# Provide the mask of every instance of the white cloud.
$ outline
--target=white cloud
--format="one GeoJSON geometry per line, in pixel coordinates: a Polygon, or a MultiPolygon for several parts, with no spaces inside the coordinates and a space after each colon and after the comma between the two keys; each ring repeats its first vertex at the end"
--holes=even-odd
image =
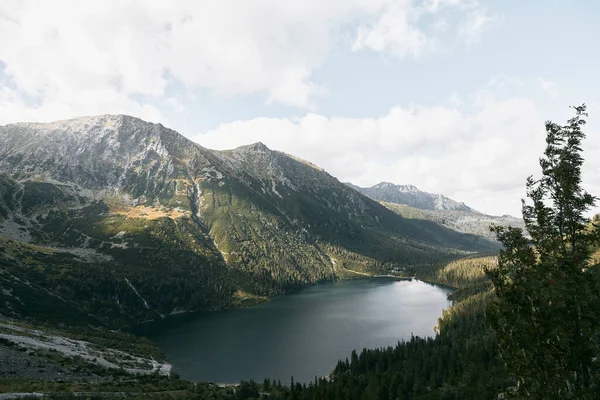
{"type": "Polygon", "coordinates": [[[453,107],[460,107],[463,103],[462,99],[461,98],[457,93],[454,93],[449,96],[448,101],[453,107]]]}
{"type": "MultiPolygon", "coordinates": [[[[313,113],[294,119],[261,118],[224,124],[213,130],[193,137],[201,145],[211,148],[226,149],[253,142],[261,141],[271,147],[307,159],[324,168],[338,178],[362,185],[371,185],[381,181],[414,184],[424,190],[444,193],[487,213],[520,215],[520,199],[525,196],[524,184],[527,175],[539,173],[538,159],[545,146],[544,119],[538,111],[533,100],[522,97],[498,98],[488,93],[485,101],[476,104],[475,112],[466,112],[454,106],[416,107],[410,108],[394,107],[385,115],[379,118],[329,118],[313,113]]],[[[585,168],[586,183],[593,193],[600,194],[600,179],[591,172],[600,166],[596,161],[587,164],[585,168]]],[[[586,149],[600,149],[600,138],[590,136],[585,145],[586,149]]]]}
{"type": "Polygon", "coordinates": [[[431,28],[434,34],[438,34],[443,33],[448,31],[450,27],[450,25],[447,19],[442,17],[439,17],[431,26],[431,28]]]}
{"type": "Polygon", "coordinates": [[[359,28],[356,40],[353,46],[353,50],[357,50],[368,49],[379,52],[388,52],[398,57],[402,57],[407,55],[418,57],[427,52],[432,51],[435,46],[435,39],[429,36],[415,24],[419,17],[417,9],[412,5],[410,1],[400,1],[388,5],[378,18],[371,24],[366,25],[359,28]]]}
{"type": "Polygon", "coordinates": [[[384,0],[335,0],[327,2],[309,0],[299,3],[264,0],[245,2],[226,0],[214,2],[171,1],[150,1],[141,2],[114,0],[86,2],[64,0],[56,2],[6,0],[0,7],[0,60],[6,65],[5,72],[20,91],[38,97],[47,103],[75,97],[81,91],[104,89],[130,96],[136,95],[163,96],[170,75],[189,89],[200,87],[211,89],[218,95],[227,96],[260,92],[268,93],[269,100],[306,108],[318,90],[309,75],[322,62],[343,24],[376,11],[384,0]]]}
{"type": "Polygon", "coordinates": [[[0,86],[0,125],[17,122],[27,122],[31,121],[46,122],[86,115],[109,114],[125,114],[134,115],[151,122],[162,122],[169,125],[169,121],[162,116],[160,111],[154,106],[134,101],[125,95],[109,90],[102,89],[82,91],[72,100],[46,102],[40,105],[29,105],[20,93],[5,86],[0,86]]]}
{"type": "Polygon", "coordinates": [[[509,89],[513,90],[517,90],[526,86],[528,82],[522,79],[510,76],[504,75],[495,75],[486,83],[485,87],[496,90],[509,89]]]}
{"type": "Polygon", "coordinates": [[[540,77],[539,79],[538,77],[538,83],[541,89],[545,92],[550,99],[554,100],[558,99],[559,93],[557,84],[554,82],[540,77]]]}
{"type": "Polygon", "coordinates": [[[172,81],[189,91],[204,87],[221,97],[265,92],[268,103],[280,103],[311,109],[315,98],[327,92],[312,80],[312,74],[323,62],[328,53],[350,34],[354,50],[367,49],[388,53],[401,57],[407,55],[418,57],[438,50],[440,30],[457,29],[448,25],[443,14],[448,10],[463,12],[481,9],[476,0],[435,0],[419,4],[414,0],[307,0],[300,2],[269,0],[243,1],[225,0],[209,2],[147,0],[143,2],[128,0],[87,1],[61,0],[52,2],[29,0],[5,0],[0,5],[0,68],[4,65],[4,83],[0,72],[0,86],[9,87],[28,100],[23,105],[25,114],[34,114],[31,98],[37,103],[37,113],[46,113],[45,109],[63,110],[55,119],[80,113],[107,112],[116,108],[109,104],[127,104],[120,112],[149,108],[151,103],[161,103],[172,81]],[[423,27],[420,18],[423,14],[434,15],[441,17],[431,27],[423,27]],[[95,95],[101,96],[97,105],[88,100],[95,95]]]}
{"type": "MultiPolygon", "coordinates": [[[[70,104],[70,99],[64,99],[63,106],[69,106],[73,112],[73,116],[90,115],[96,115],[104,113],[113,114],[125,114],[134,115],[151,122],[162,122],[169,123],[167,119],[162,115],[158,108],[147,103],[135,101],[122,93],[116,93],[109,89],[97,89],[80,92],[76,97],[78,104],[74,106],[70,104]]],[[[47,112],[46,120],[57,119],[49,112],[47,112]]]]}
{"type": "Polygon", "coordinates": [[[432,0],[419,3],[409,0],[399,0],[385,4],[377,17],[359,27],[356,39],[353,45],[353,50],[369,49],[373,51],[388,53],[400,58],[410,56],[415,58],[439,52],[447,51],[444,48],[453,46],[442,35],[451,29],[449,21],[444,15],[454,13],[465,14],[466,17],[459,15],[458,26],[453,27],[456,31],[458,37],[468,45],[476,44],[491,27],[496,18],[488,15],[486,9],[476,0],[432,0]],[[436,19],[428,26],[422,23],[423,16],[437,15],[436,19]]]}
{"type": "Polygon", "coordinates": [[[444,8],[452,7],[456,7],[462,9],[469,9],[478,8],[479,4],[478,0],[427,0],[423,2],[423,6],[422,8],[428,12],[436,12],[444,8]]]}

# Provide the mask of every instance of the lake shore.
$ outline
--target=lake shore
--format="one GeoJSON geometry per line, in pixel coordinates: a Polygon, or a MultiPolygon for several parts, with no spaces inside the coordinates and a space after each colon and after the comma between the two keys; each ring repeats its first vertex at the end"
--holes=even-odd
{"type": "Polygon", "coordinates": [[[241,379],[261,380],[265,377],[281,379],[285,383],[292,374],[297,381],[311,381],[315,374],[325,376],[331,372],[338,360],[346,357],[354,350],[392,346],[402,339],[409,339],[412,335],[432,338],[435,334],[433,329],[442,311],[451,304],[447,298],[450,290],[413,279],[393,276],[373,276],[368,278],[316,284],[281,296],[275,296],[257,306],[186,315],[180,315],[148,325],[144,335],[160,347],[176,372],[186,379],[219,382],[235,382],[241,379]]]}

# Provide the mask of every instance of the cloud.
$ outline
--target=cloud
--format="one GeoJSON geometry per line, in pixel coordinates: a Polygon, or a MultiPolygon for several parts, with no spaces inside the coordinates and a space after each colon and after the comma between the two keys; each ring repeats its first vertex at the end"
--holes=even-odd
{"type": "MultiPolygon", "coordinates": [[[[385,115],[378,118],[329,118],[316,114],[307,114],[301,118],[261,118],[224,124],[213,130],[193,137],[199,144],[210,148],[225,149],[260,141],[275,149],[304,158],[324,168],[342,181],[349,181],[361,185],[372,185],[380,181],[389,181],[401,184],[412,183],[424,190],[444,193],[486,213],[520,215],[520,199],[525,197],[525,180],[527,176],[539,173],[538,159],[544,150],[545,141],[544,120],[532,99],[524,97],[495,97],[489,92],[485,101],[466,105],[461,109],[457,103],[451,106],[413,107],[393,107],[385,115]]],[[[585,168],[586,183],[593,193],[600,194],[600,180],[591,172],[599,165],[591,161],[585,168]]],[[[600,139],[589,133],[585,148],[594,149],[600,146],[600,139]]]]}
{"type": "Polygon", "coordinates": [[[488,16],[486,8],[477,8],[469,13],[467,17],[461,24],[458,30],[458,36],[466,45],[471,46],[480,43],[484,34],[491,29],[498,20],[493,16],[488,16]]]}
{"type": "Polygon", "coordinates": [[[460,107],[463,103],[463,102],[460,97],[457,93],[454,93],[449,96],[448,101],[453,107],[460,107]]]}
{"type": "Polygon", "coordinates": [[[0,125],[17,122],[27,122],[31,121],[46,122],[86,115],[109,114],[124,114],[135,115],[150,122],[162,122],[168,125],[169,121],[161,113],[157,108],[151,105],[134,101],[127,96],[113,91],[100,89],[83,91],[79,93],[73,101],[69,100],[62,101],[58,100],[37,105],[28,104],[21,93],[6,86],[0,86],[0,125]]]}
{"type": "Polygon", "coordinates": [[[431,51],[435,46],[435,39],[429,36],[414,23],[419,17],[417,9],[408,1],[400,1],[388,5],[382,13],[374,20],[372,24],[368,24],[359,28],[355,42],[353,46],[354,51],[365,49],[369,49],[378,52],[388,52],[398,57],[402,57],[408,55],[418,57],[427,52],[431,51]]]}
{"type": "Polygon", "coordinates": [[[377,52],[387,53],[399,58],[410,57],[417,58],[439,52],[443,52],[454,45],[442,35],[451,29],[456,31],[458,37],[468,45],[472,45],[480,42],[483,35],[492,27],[495,17],[488,15],[486,9],[476,0],[432,0],[419,3],[408,0],[400,0],[385,4],[378,15],[358,28],[357,37],[352,47],[354,51],[367,49],[377,52]],[[421,21],[431,15],[438,16],[428,25],[421,21]],[[454,16],[453,20],[459,20],[458,25],[451,26],[447,16],[454,16]]]}
{"type": "Polygon", "coordinates": [[[51,2],[28,0],[5,0],[0,5],[0,86],[16,91],[24,101],[25,114],[33,113],[33,103],[41,113],[44,109],[63,110],[58,119],[78,113],[108,112],[111,99],[127,107],[120,112],[148,108],[170,96],[169,87],[173,84],[185,91],[207,89],[218,96],[233,96],[264,93],[268,103],[280,103],[307,109],[313,108],[315,99],[327,92],[312,80],[312,73],[320,67],[331,50],[342,42],[357,51],[366,49],[402,57],[407,55],[417,57],[440,50],[438,34],[457,26],[446,21],[446,11],[464,12],[481,9],[475,0],[438,0],[422,3],[410,0],[307,0],[300,2],[283,2],[276,0],[195,2],[150,0],[142,2],[127,0],[88,1],[62,0],[51,2]],[[422,15],[440,16],[430,27],[423,26],[422,15]],[[102,101],[97,105],[85,100],[99,94],[102,101]],[[344,42],[350,35],[351,43],[344,42]]]}
{"type": "Polygon", "coordinates": [[[309,0],[299,3],[264,0],[245,2],[226,0],[215,2],[176,1],[167,3],[153,0],[141,2],[114,0],[87,2],[68,0],[53,2],[8,0],[0,5],[0,59],[5,65],[5,72],[20,91],[48,102],[75,97],[80,91],[105,89],[131,97],[139,95],[163,96],[172,78],[188,89],[207,88],[222,97],[267,92],[269,101],[308,108],[312,97],[320,91],[310,76],[311,72],[320,65],[344,23],[369,15],[380,7],[384,0],[334,0],[327,2],[309,0]]]}
{"type": "Polygon", "coordinates": [[[545,92],[550,99],[554,100],[558,99],[559,93],[557,84],[554,82],[540,77],[539,79],[538,77],[538,83],[541,89],[545,92]]]}

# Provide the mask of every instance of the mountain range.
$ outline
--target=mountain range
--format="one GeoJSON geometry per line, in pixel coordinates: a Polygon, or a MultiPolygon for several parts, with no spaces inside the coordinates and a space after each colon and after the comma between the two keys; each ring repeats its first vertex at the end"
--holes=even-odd
{"type": "Polygon", "coordinates": [[[404,204],[416,208],[424,210],[452,210],[470,212],[475,211],[463,203],[451,199],[441,194],[435,194],[422,191],[412,185],[399,185],[387,182],[382,182],[370,187],[360,187],[346,182],[347,185],[360,192],[376,200],[389,203],[404,204]]]}
{"type": "Polygon", "coordinates": [[[435,194],[422,191],[412,185],[398,185],[387,182],[382,182],[371,187],[360,187],[347,182],[347,185],[379,202],[389,209],[406,218],[431,221],[457,231],[483,237],[495,242],[495,234],[489,230],[490,225],[510,226],[524,228],[524,221],[520,218],[516,218],[509,215],[495,216],[484,214],[468,206],[464,203],[453,200],[441,194],[435,194]]]}
{"type": "Polygon", "coordinates": [[[192,310],[208,310],[250,304],[268,296],[320,281],[360,276],[366,272],[384,272],[394,267],[427,265],[475,252],[497,250],[497,244],[475,235],[461,233],[428,220],[406,218],[342,183],[315,165],[257,143],[226,151],[211,150],[194,143],[173,130],[124,115],[106,115],[46,123],[20,123],[0,127],[0,273],[2,313],[9,316],[85,324],[92,322],[116,326],[192,310]]]}

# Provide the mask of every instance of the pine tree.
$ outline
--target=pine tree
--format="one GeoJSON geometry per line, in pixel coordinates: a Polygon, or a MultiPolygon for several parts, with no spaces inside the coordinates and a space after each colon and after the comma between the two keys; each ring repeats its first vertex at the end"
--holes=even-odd
{"type": "Polygon", "coordinates": [[[526,185],[529,202],[523,201],[523,216],[528,234],[517,228],[492,227],[504,248],[499,255],[497,268],[488,268],[486,272],[494,284],[497,300],[488,307],[488,319],[497,333],[502,358],[516,381],[516,396],[526,398],[594,398],[598,390],[598,341],[600,286],[592,271],[590,260],[593,245],[600,242],[600,227],[587,219],[585,215],[597,199],[581,188],[581,169],[583,162],[581,143],[585,136],[582,130],[587,114],[585,105],[574,107],[576,114],[564,127],[550,121],[546,122],[547,146],[540,162],[542,177],[536,180],[529,176],[526,185]]]}

